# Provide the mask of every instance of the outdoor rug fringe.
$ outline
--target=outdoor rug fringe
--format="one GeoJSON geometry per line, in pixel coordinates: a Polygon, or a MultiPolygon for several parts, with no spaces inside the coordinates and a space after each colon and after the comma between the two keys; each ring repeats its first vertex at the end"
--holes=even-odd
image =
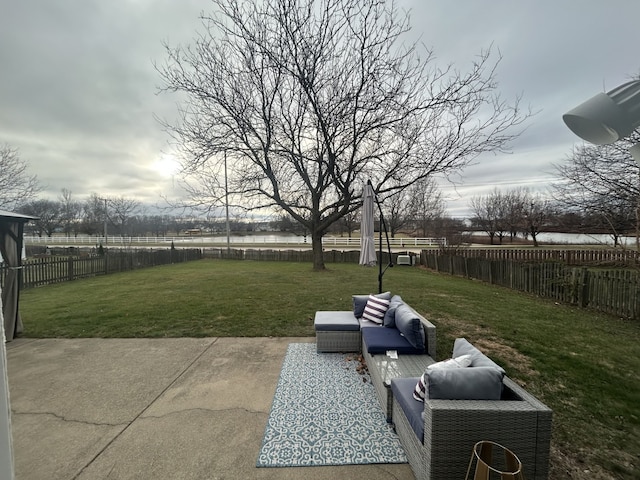
{"type": "Polygon", "coordinates": [[[378,403],[369,376],[356,370],[360,364],[356,354],[317,353],[315,343],[292,343],[288,347],[270,413],[257,462],[258,467],[310,466],[364,464],[406,463],[407,459],[396,434],[386,420],[385,415],[378,403]]]}

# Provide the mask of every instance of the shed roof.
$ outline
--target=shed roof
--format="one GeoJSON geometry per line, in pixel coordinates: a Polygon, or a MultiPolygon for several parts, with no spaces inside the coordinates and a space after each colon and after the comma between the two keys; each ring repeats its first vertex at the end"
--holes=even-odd
{"type": "Polygon", "coordinates": [[[37,220],[38,217],[31,216],[9,211],[0,210],[0,221],[8,221],[21,222],[25,223],[31,220],[37,220]]]}

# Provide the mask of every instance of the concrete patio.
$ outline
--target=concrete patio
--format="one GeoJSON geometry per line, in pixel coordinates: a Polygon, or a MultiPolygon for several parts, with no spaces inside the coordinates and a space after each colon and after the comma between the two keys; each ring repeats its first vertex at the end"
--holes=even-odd
{"type": "Polygon", "coordinates": [[[287,346],[290,342],[314,342],[307,338],[183,338],[159,339],[18,339],[6,344],[7,354],[15,467],[17,480],[120,479],[298,479],[408,480],[414,478],[408,464],[328,467],[256,468],[255,464],[287,346]]]}

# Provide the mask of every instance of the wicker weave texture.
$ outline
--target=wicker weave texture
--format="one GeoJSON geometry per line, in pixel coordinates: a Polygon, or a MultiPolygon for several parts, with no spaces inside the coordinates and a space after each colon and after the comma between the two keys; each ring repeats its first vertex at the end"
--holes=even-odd
{"type": "Polygon", "coordinates": [[[359,352],[361,347],[361,335],[360,331],[317,331],[316,334],[317,352],[359,352]]]}
{"type": "Polygon", "coordinates": [[[391,389],[389,387],[391,379],[395,378],[414,377],[422,375],[428,365],[435,361],[428,355],[399,355],[397,359],[392,359],[385,354],[380,354],[372,355],[368,353],[365,346],[363,344],[363,355],[370,372],[378,400],[381,406],[386,413],[388,422],[392,422],[392,401],[393,397],[391,389]]]}
{"type": "Polygon", "coordinates": [[[402,409],[397,401],[393,400],[393,421],[417,480],[450,480],[464,478],[468,463],[474,444],[481,440],[489,440],[504,445],[515,453],[523,463],[525,476],[529,480],[546,480],[548,475],[551,423],[551,410],[505,376],[505,388],[510,390],[509,395],[523,400],[475,401],[447,400],[426,400],[425,405],[424,445],[421,443],[411,428],[402,409]]]}
{"type": "MultiPolygon", "coordinates": [[[[422,316],[416,312],[423,325],[428,355],[399,355],[398,359],[393,360],[384,354],[372,355],[368,353],[364,340],[362,340],[362,351],[369,370],[379,403],[386,413],[388,422],[392,422],[392,393],[389,386],[391,378],[420,376],[429,364],[435,362],[436,348],[436,327],[422,316]]],[[[369,328],[379,328],[377,327],[365,327],[369,328]]]]}

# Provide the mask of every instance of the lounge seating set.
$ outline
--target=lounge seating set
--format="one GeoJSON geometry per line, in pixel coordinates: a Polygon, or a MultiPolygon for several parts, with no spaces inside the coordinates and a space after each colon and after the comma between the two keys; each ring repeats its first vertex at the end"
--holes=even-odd
{"type": "Polygon", "coordinates": [[[317,352],[361,352],[366,362],[378,400],[390,423],[394,426],[417,480],[443,480],[464,478],[474,446],[478,441],[490,441],[505,446],[516,454],[524,467],[524,477],[530,480],[546,480],[548,476],[552,413],[550,409],[505,375],[504,370],[463,337],[455,340],[450,360],[436,362],[436,327],[397,296],[388,292],[377,295],[353,295],[353,311],[318,311],[315,318],[317,352]]]}

